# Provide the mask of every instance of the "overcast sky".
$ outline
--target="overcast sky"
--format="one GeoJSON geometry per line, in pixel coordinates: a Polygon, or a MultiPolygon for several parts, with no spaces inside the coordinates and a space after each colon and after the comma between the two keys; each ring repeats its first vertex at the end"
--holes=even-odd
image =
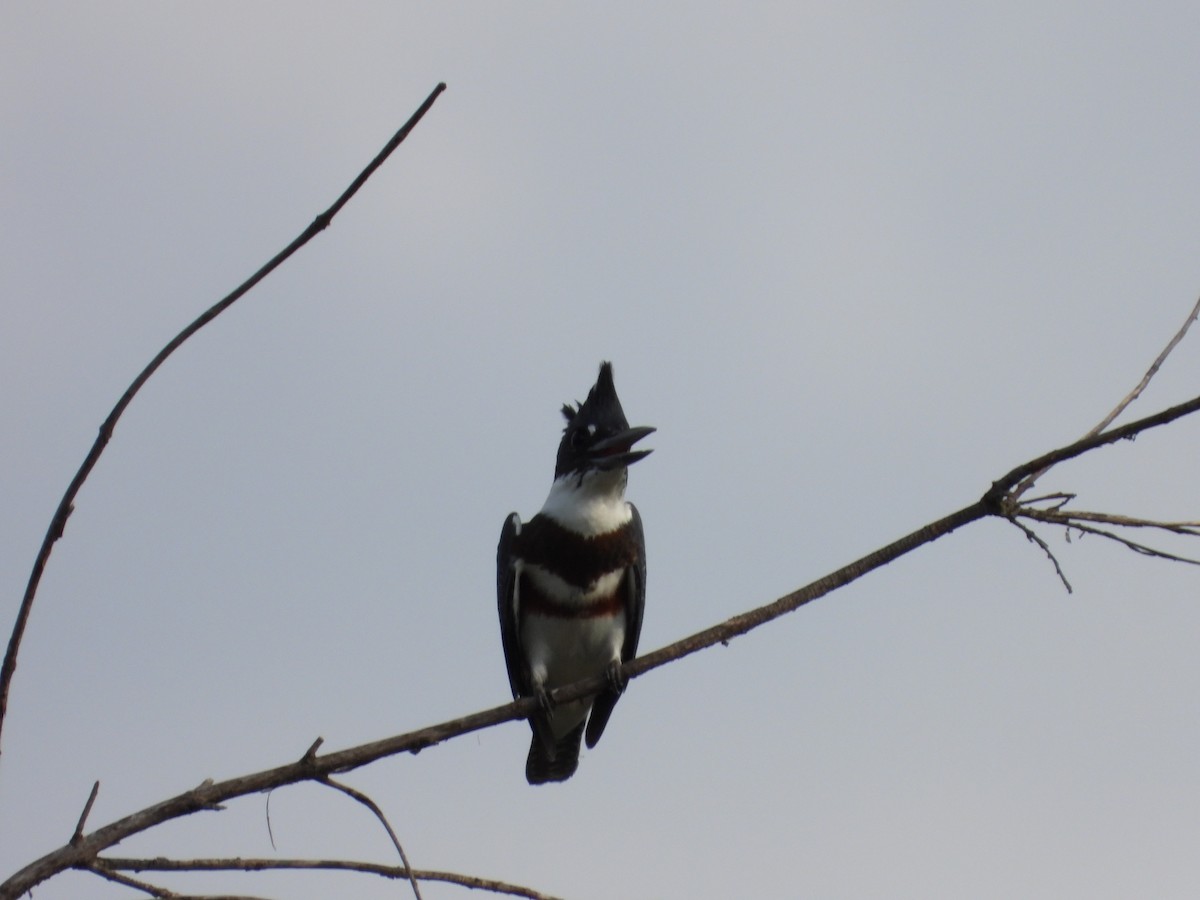
{"type": "MultiPolygon", "coordinates": [[[[9,3],[0,19],[0,625],[7,632],[50,515],[109,410],[140,368],[187,322],[253,272],[327,207],[440,80],[449,86],[428,116],[325,233],[173,356],[130,406],[51,559],[23,646],[0,756],[0,875],[67,841],[94,780],[102,781],[92,828],[195,785],[296,760],[318,735],[334,750],[504,703],[509,692],[494,609],[494,546],[507,513],[534,514],[549,489],[564,401],[581,400],[607,358],[631,423],[658,426],[628,488],[646,523],[650,582],[641,647],[650,650],[789,591],[975,498],[1012,466],[1081,435],[1133,388],[1200,294],[1200,7],[1195,3],[918,3],[570,4],[9,3]]],[[[1043,553],[1010,525],[981,521],[757,632],[636,680],[571,782],[535,790],[523,778],[528,726],[511,723],[347,776],[385,807],[414,865],[509,880],[566,898],[1190,898],[1200,895],[1200,571],[1043,530],[1076,591],[1068,596],[1043,553]]],[[[366,811],[328,789],[302,785],[271,796],[272,849],[260,796],[123,843],[119,855],[339,857],[394,862],[386,836],[366,811]]],[[[1196,421],[1184,421],[1053,471],[1041,489],[1079,492],[1078,507],[1176,519],[1200,518],[1196,421]]],[[[160,878],[171,888],[295,898],[403,896],[403,887],[366,876],[160,878]]],[[[1200,332],[1181,344],[1135,409],[1143,415],[1199,393],[1200,332]]],[[[134,896],[93,876],[69,873],[36,889],[36,899],[134,896]]],[[[427,886],[427,900],[467,896],[461,888],[427,886]]]]}

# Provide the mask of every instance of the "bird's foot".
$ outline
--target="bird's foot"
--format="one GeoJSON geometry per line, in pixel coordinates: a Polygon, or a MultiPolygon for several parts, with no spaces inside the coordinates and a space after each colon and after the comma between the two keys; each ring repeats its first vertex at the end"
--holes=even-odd
{"type": "Polygon", "coordinates": [[[621,694],[626,688],[628,681],[622,670],[622,665],[620,661],[614,660],[607,666],[605,674],[610,687],[616,694],[621,694]]]}
{"type": "Polygon", "coordinates": [[[553,719],[554,710],[556,703],[550,695],[542,685],[537,685],[534,690],[534,696],[538,703],[540,709],[549,719],[553,719]]]}

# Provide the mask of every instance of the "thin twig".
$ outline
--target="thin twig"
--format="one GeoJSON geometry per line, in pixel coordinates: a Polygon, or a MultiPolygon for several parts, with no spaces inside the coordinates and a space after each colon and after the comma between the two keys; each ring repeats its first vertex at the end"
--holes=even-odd
{"type": "Polygon", "coordinates": [[[368,795],[354,788],[336,781],[328,777],[323,777],[320,782],[350,797],[370,810],[377,818],[384,827],[400,857],[404,869],[408,871],[408,878],[414,894],[417,900],[422,900],[418,884],[404,850],[396,834],[382,810],[368,795]]]}
{"type": "Polygon", "coordinates": [[[1064,492],[1056,492],[1023,501],[1023,506],[1051,502],[1049,509],[1058,509],[1076,498],[1076,494],[1064,492]]]}
{"type": "Polygon", "coordinates": [[[1200,565],[1200,560],[1169,553],[1123,537],[1107,530],[1076,522],[1071,522],[1068,527],[1087,534],[1094,534],[1116,542],[1137,553],[1143,555],[1177,562],[1200,565]]]}
{"type": "Polygon", "coordinates": [[[265,816],[269,839],[273,851],[277,849],[273,835],[273,831],[271,823],[270,812],[270,802],[273,791],[273,789],[265,792],[266,796],[265,803],[265,816]]]}
{"type": "Polygon", "coordinates": [[[1051,524],[1072,525],[1077,521],[1087,521],[1124,527],[1154,529],[1189,536],[1200,537],[1200,521],[1160,521],[1122,515],[1053,507],[1048,509],[1033,508],[1022,504],[1018,509],[1018,514],[1051,524]]]}
{"type": "Polygon", "coordinates": [[[317,752],[324,742],[324,738],[319,736],[315,740],[305,752],[300,760],[303,762],[311,762],[315,757],[317,752]]]}
{"type": "Polygon", "coordinates": [[[90,871],[107,880],[142,891],[156,898],[171,898],[176,896],[173,892],[147,882],[124,875],[103,865],[92,865],[85,867],[85,871],[90,871]]]}
{"type": "Polygon", "coordinates": [[[88,798],[82,811],[73,834],[70,840],[70,844],[77,844],[83,837],[83,829],[97,797],[100,784],[99,780],[95,781],[88,798]]]}
{"type": "Polygon", "coordinates": [[[446,86],[441,82],[418,109],[334,203],[322,213],[292,242],[231,293],[204,312],[170,341],[135,378],[104,421],[91,449],[70,483],[53,516],[34,563],[0,670],[0,734],[5,720],[10,686],[16,668],[18,652],[41,578],[55,543],[62,536],[67,520],[73,511],[75,498],[110,440],[117,422],[135,395],[167,358],[190,337],[239,299],[322,230],[328,227],[334,217],[413,129],[446,86]]]}
{"type": "MultiPolygon", "coordinates": [[[[1198,299],[1184,323],[1160,353],[1136,387],[1124,398],[1095,426],[1082,437],[1086,439],[1100,433],[1105,429],[1132,403],[1139,397],[1159,370],[1169,355],[1184,337],[1194,321],[1200,316],[1200,299],[1198,299]]],[[[1055,464],[1051,463],[1039,471],[1030,474],[1012,490],[1013,499],[1017,500],[1032,487],[1037,480],[1055,464]]]]}
{"type": "MultiPolygon", "coordinates": [[[[115,870],[135,871],[178,871],[183,872],[222,871],[321,870],[355,872],[393,879],[408,879],[411,872],[403,866],[389,866],[376,863],[344,860],[238,858],[176,860],[163,858],[147,859],[99,857],[95,864],[115,870]]],[[[421,881],[446,883],[468,888],[535,900],[559,900],[554,897],[521,885],[445,871],[415,869],[411,874],[421,881]]]]}
{"type": "Polygon", "coordinates": [[[1072,594],[1073,590],[1058,560],[1045,541],[1029,528],[1014,518],[1008,520],[1023,532],[1029,541],[1039,546],[1052,563],[1059,578],[1068,594],[1072,594]]]}

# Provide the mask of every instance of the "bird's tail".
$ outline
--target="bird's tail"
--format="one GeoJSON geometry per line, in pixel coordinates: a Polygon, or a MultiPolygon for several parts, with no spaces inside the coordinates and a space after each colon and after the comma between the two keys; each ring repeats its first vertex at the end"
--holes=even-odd
{"type": "Polygon", "coordinates": [[[535,732],[532,740],[526,766],[527,781],[531,784],[565,781],[574,773],[577,767],[581,741],[585,724],[581,722],[578,726],[554,743],[551,753],[535,732]]]}

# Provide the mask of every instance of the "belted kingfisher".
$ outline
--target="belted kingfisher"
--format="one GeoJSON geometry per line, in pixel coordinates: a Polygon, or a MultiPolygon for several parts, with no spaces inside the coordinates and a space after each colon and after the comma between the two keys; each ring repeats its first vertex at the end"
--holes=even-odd
{"type": "Polygon", "coordinates": [[[561,408],[567,423],[558,450],[554,481],[542,509],[526,524],[513,512],[504,524],[497,552],[498,613],[509,679],[513,697],[536,696],[542,709],[529,719],[533,734],[525,772],[530,785],[566,780],[575,772],[584,732],[589,749],[596,744],[625,685],[618,675],[620,664],[635,657],[644,609],[646,566],[642,523],[636,507],[624,500],[629,465],[647,456],[651,450],[632,450],[633,445],[656,430],[651,427],[630,428],[615,390],[610,362],[602,362],[597,380],[583,404],[561,408]],[[596,696],[551,707],[546,691],[599,673],[608,673],[609,685],[596,696]]]}

